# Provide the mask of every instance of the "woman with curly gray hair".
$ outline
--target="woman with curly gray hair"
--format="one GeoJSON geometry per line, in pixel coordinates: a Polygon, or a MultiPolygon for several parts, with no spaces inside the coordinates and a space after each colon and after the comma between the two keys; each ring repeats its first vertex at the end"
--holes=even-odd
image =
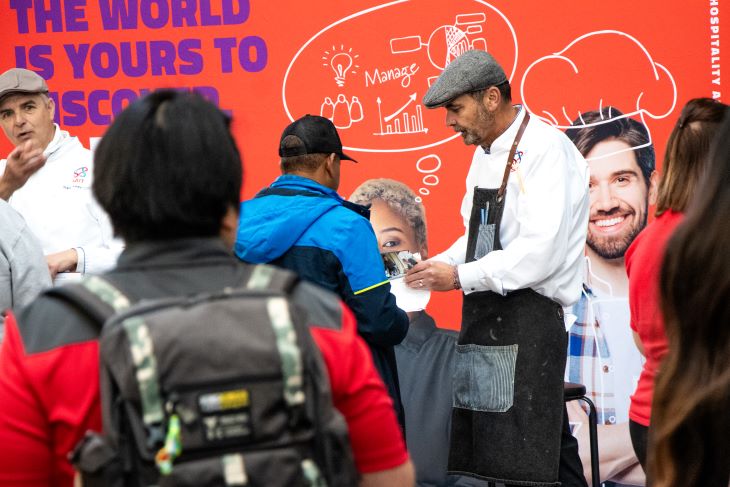
{"type": "Polygon", "coordinates": [[[350,197],[350,201],[363,205],[371,205],[371,220],[377,236],[381,252],[408,250],[414,253],[419,252],[422,258],[426,260],[428,251],[426,227],[425,210],[413,191],[403,183],[390,179],[383,178],[367,180],[358,187],[350,197]],[[383,224],[379,224],[381,219],[387,220],[383,224]]]}

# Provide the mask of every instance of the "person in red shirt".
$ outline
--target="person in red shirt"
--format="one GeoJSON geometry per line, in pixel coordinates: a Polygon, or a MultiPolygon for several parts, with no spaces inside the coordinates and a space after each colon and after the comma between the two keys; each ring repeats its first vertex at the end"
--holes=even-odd
{"type": "Polygon", "coordinates": [[[705,170],[711,141],[725,115],[727,106],[708,98],[697,98],[689,101],[683,109],[668,140],[663,165],[663,175],[659,184],[656,211],[656,219],[643,230],[628,249],[625,260],[627,273],[629,277],[629,301],[631,317],[631,326],[638,346],[646,358],[636,390],[632,396],[629,412],[631,437],[633,446],[642,466],[646,470],[647,441],[655,377],[668,348],[666,333],[659,304],[659,280],[664,252],[667,242],[682,219],[692,194],[698,190],[698,183],[705,170]]]}
{"type": "MultiPolygon", "coordinates": [[[[124,238],[127,245],[115,269],[103,276],[132,300],[209,292],[239,285],[246,266],[230,253],[236,232],[242,175],[241,161],[225,115],[198,95],[172,91],[158,91],[132,104],[116,118],[97,149],[93,194],[110,215],[117,234],[124,238]]],[[[5,340],[0,351],[0,486],[72,486],[75,473],[67,457],[87,430],[101,431],[97,326],[83,311],[52,296],[43,295],[26,308],[8,317],[5,340]]],[[[412,486],[414,475],[390,399],[363,341],[357,336],[355,318],[336,296],[311,284],[299,282],[291,298],[307,312],[312,335],[320,349],[330,377],[334,404],[346,419],[362,486],[412,486]]]]}
{"type": "Polygon", "coordinates": [[[730,260],[727,255],[730,243],[730,117],[726,114],[724,124],[717,130],[706,171],[684,220],[668,244],[662,267],[660,290],[662,311],[669,341],[669,349],[657,379],[651,423],[651,440],[648,455],[648,475],[654,487],[727,487],[730,483],[730,463],[727,458],[730,447],[730,415],[726,412],[730,401],[730,295],[730,260]]]}

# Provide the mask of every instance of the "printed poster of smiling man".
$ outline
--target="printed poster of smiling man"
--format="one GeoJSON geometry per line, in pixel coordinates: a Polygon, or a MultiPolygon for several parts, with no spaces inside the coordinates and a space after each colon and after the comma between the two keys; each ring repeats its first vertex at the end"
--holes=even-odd
{"type": "MultiPolygon", "coordinates": [[[[626,32],[615,30],[597,30],[580,34],[558,51],[548,52],[528,66],[519,84],[522,101],[531,113],[565,132],[586,159],[589,167],[590,212],[585,250],[585,275],[581,298],[570,310],[576,319],[569,327],[568,357],[565,376],[567,381],[585,384],[588,395],[597,406],[601,481],[611,486],[645,486],[646,479],[633,450],[628,427],[629,403],[642,369],[643,357],[635,344],[629,321],[628,282],[624,260],[627,249],[645,226],[652,206],[655,202],[657,181],[655,150],[663,152],[662,126],[670,121],[678,99],[678,85],[665,60],[638,38],[626,32]],[[600,64],[595,62],[597,52],[602,52],[600,64]]],[[[576,401],[568,404],[568,412],[573,432],[578,439],[585,474],[590,484],[590,453],[586,413],[576,401]]]]}
{"type": "MultiPolygon", "coordinates": [[[[602,478],[625,482],[631,485],[642,485],[646,482],[632,448],[628,428],[629,402],[642,368],[643,358],[634,343],[629,323],[628,283],[624,263],[625,252],[647,223],[649,206],[655,204],[657,176],[655,169],[655,153],[647,126],[610,106],[582,114],[565,132],[586,159],[589,166],[590,215],[586,246],[586,272],[581,300],[572,308],[577,319],[570,328],[566,380],[585,384],[589,396],[598,408],[600,458],[602,478]]],[[[586,416],[574,402],[569,409],[570,420],[580,445],[584,463],[589,467],[586,416]]]]}

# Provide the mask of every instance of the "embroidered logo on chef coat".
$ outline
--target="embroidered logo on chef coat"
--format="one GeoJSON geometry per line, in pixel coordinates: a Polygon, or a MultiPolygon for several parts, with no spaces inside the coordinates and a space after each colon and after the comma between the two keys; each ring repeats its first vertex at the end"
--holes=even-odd
{"type": "Polygon", "coordinates": [[[83,182],[83,178],[86,178],[89,170],[85,165],[74,170],[74,177],[73,182],[83,182]]]}
{"type": "Polygon", "coordinates": [[[524,155],[524,151],[517,150],[514,155],[510,170],[512,172],[516,172],[521,193],[525,194],[526,191],[522,174],[519,167],[521,162],[524,155]]]}
{"type": "Polygon", "coordinates": [[[81,166],[73,170],[71,179],[70,184],[64,185],[65,189],[79,188],[80,189],[87,189],[89,185],[89,180],[90,172],[89,167],[85,166],[81,166]]]}
{"type": "Polygon", "coordinates": [[[521,151],[519,150],[515,152],[511,166],[511,171],[514,172],[518,169],[525,151],[521,151]]]}

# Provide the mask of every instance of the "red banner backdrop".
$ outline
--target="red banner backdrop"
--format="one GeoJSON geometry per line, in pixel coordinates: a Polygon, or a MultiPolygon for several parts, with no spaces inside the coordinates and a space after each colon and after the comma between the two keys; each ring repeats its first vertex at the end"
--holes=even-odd
{"type": "MultiPolygon", "coordinates": [[[[459,209],[472,150],[444,125],[444,110],[425,110],[419,102],[430,84],[454,56],[470,48],[487,49],[502,63],[512,82],[514,101],[524,103],[532,113],[562,128],[584,113],[610,104],[647,125],[661,162],[664,142],[685,100],[699,96],[722,97],[719,0],[637,2],[628,0],[571,2],[451,0],[399,0],[383,4],[369,0],[319,0],[315,2],[226,0],[12,0],[0,4],[0,70],[18,66],[35,70],[49,81],[60,124],[87,144],[101,135],[116,113],[146,91],[160,87],[197,88],[231,113],[246,167],[244,197],[249,197],[278,175],[277,148],[279,133],[292,120],[307,113],[327,115],[338,126],[346,149],[361,162],[344,168],[341,192],[345,197],[366,178],[388,177],[403,181],[419,194],[427,209],[431,253],[445,249],[463,230],[459,209]]],[[[458,328],[459,308],[456,292],[433,296],[429,309],[441,326],[458,328]]],[[[7,154],[11,148],[4,138],[0,143],[0,154],[7,154]]]]}

